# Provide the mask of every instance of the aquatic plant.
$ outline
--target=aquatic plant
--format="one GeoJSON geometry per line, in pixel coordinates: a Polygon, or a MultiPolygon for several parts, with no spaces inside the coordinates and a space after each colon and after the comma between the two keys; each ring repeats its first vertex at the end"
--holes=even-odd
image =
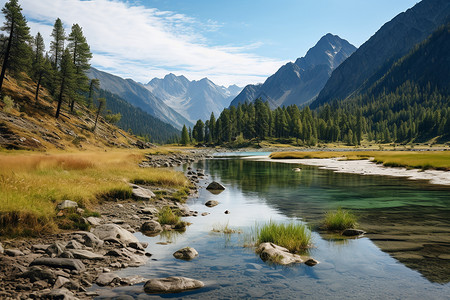
{"type": "Polygon", "coordinates": [[[262,224],[257,224],[255,227],[256,240],[258,244],[266,242],[270,242],[280,246],[287,248],[291,252],[297,253],[302,251],[312,246],[312,239],[311,232],[307,226],[301,223],[296,222],[284,223],[277,223],[273,221],[269,221],[268,223],[262,224]]]}
{"type": "Polygon", "coordinates": [[[323,225],[327,230],[332,231],[341,231],[346,229],[353,228],[357,225],[357,220],[356,216],[352,213],[348,211],[341,208],[337,208],[339,209],[335,211],[331,211],[327,212],[323,221],[323,225]]]}

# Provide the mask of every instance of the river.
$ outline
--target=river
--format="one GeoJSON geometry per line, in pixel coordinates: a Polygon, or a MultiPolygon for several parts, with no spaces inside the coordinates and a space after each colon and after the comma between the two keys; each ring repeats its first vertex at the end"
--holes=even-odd
{"type": "Polygon", "coordinates": [[[233,157],[208,159],[197,163],[191,167],[205,170],[209,177],[199,183],[203,186],[215,179],[227,188],[217,196],[204,189],[200,189],[198,197],[189,199],[187,203],[191,209],[199,212],[199,217],[184,218],[192,223],[184,233],[172,232],[155,237],[147,237],[137,233],[139,240],[149,243],[148,251],[154,254],[146,265],[119,271],[118,276],[140,275],[149,278],[173,276],[185,276],[203,281],[206,285],[203,289],[176,294],[148,295],[143,292],[143,284],[131,287],[101,288],[99,299],[123,297],[119,299],[153,299],[162,298],[205,299],[417,299],[446,299],[450,293],[450,188],[401,178],[397,178],[336,173],[310,166],[301,166],[302,172],[292,172],[295,165],[272,162],[254,161],[233,157]],[[314,248],[308,251],[310,256],[321,262],[312,268],[302,264],[285,267],[264,263],[251,247],[245,247],[256,224],[266,222],[270,220],[281,221],[294,220],[308,224],[312,228],[314,248]],[[359,228],[367,230],[366,236],[356,239],[344,239],[315,230],[325,212],[339,207],[351,210],[359,219],[359,228]],[[177,260],[171,255],[177,250],[187,246],[194,247],[199,253],[198,257],[190,261],[177,260]],[[242,233],[227,234],[212,232],[213,228],[222,228],[227,226],[242,233]],[[212,209],[203,205],[208,200],[216,200],[221,203],[212,209]],[[200,216],[204,212],[210,212],[208,216],[200,216]]]}

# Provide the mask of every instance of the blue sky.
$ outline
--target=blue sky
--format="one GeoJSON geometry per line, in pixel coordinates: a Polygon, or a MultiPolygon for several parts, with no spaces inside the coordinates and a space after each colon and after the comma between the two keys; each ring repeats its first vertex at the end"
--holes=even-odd
{"type": "MultiPolygon", "coordinates": [[[[358,47],[368,39],[385,23],[418,2],[414,0],[282,0],[274,1],[260,0],[115,0],[19,0],[33,33],[41,32],[49,46],[52,25],[57,17],[61,18],[68,34],[73,23],[77,23],[81,26],[94,54],[91,64],[99,69],[144,83],[155,77],[161,77],[170,72],[195,80],[207,77],[221,85],[237,84],[243,86],[249,83],[262,82],[282,65],[304,55],[325,33],[336,34],[358,47]]],[[[0,0],[2,8],[7,0],[0,0]]]]}

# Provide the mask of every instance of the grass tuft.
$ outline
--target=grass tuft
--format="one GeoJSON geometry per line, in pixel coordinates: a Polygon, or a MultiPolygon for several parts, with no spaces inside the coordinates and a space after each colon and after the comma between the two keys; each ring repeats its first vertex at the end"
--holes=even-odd
{"type": "Polygon", "coordinates": [[[297,253],[304,251],[306,249],[311,247],[312,243],[312,237],[311,232],[306,225],[299,223],[295,222],[285,223],[278,223],[271,221],[261,225],[256,224],[255,228],[256,240],[258,244],[266,242],[270,242],[283,247],[287,248],[290,252],[297,253]]]}
{"type": "Polygon", "coordinates": [[[169,206],[165,206],[159,213],[158,216],[158,220],[161,225],[174,225],[178,224],[181,220],[180,216],[179,216],[173,212],[173,211],[169,206]]]}
{"type": "Polygon", "coordinates": [[[348,211],[338,208],[338,210],[334,211],[327,212],[323,221],[323,225],[327,230],[332,231],[341,231],[346,229],[353,228],[357,225],[357,219],[355,215],[348,211]]]}

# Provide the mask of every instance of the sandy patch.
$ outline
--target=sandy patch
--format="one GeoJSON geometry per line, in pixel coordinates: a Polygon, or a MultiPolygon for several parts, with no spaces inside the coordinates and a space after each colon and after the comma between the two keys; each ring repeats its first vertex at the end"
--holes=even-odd
{"type": "Polygon", "coordinates": [[[283,163],[298,164],[317,166],[322,169],[332,170],[339,173],[347,173],[365,175],[379,175],[386,176],[403,177],[414,180],[429,180],[429,183],[441,185],[450,185],[450,171],[426,170],[399,168],[385,167],[381,164],[377,164],[368,160],[341,160],[337,158],[323,159],[270,159],[269,156],[253,156],[251,157],[246,157],[245,159],[283,163]]]}

